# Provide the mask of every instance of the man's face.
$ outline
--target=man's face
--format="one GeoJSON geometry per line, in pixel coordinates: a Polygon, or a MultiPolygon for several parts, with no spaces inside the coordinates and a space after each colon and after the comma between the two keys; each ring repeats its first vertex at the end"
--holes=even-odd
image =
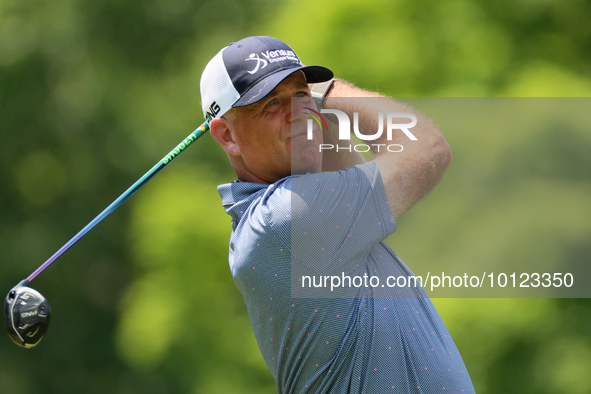
{"type": "Polygon", "coordinates": [[[321,171],[322,157],[318,147],[322,142],[322,133],[317,130],[312,140],[307,139],[307,117],[304,113],[303,107],[310,107],[316,109],[315,103],[311,97],[308,85],[303,72],[296,72],[287,78],[262,100],[249,106],[233,109],[230,117],[234,130],[234,136],[236,143],[240,146],[241,156],[245,168],[262,181],[272,183],[289,175],[321,171]],[[294,101],[294,109],[292,113],[291,97],[303,97],[294,101]]]}

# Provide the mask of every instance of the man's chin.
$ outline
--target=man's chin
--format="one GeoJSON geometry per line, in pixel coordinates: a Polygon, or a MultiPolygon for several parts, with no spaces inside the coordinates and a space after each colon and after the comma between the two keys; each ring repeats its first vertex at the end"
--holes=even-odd
{"type": "Polygon", "coordinates": [[[291,140],[291,162],[292,174],[299,174],[320,172],[322,163],[322,154],[319,149],[319,143],[313,140],[309,140],[304,136],[299,136],[291,140]]]}
{"type": "Polygon", "coordinates": [[[322,162],[321,157],[301,157],[297,158],[292,158],[292,163],[291,167],[292,175],[304,174],[309,173],[316,173],[321,171],[321,164],[322,162]]]}

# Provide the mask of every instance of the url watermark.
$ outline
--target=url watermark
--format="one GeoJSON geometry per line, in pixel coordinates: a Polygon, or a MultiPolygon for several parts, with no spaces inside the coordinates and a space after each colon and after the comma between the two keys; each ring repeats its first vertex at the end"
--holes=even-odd
{"type": "Polygon", "coordinates": [[[574,275],[570,273],[506,273],[484,272],[481,276],[467,274],[459,275],[448,275],[443,272],[435,274],[428,272],[426,276],[410,275],[388,276],[384,278],[366,273],[362,275],[347,275],[343,272],[339,275],[301,275],[301,288],[321,288],[330,289],[331,293],[337,289],[364,288],[423,288],[433,290],[447,288],[571,288],[574,284],[574,275]]]}

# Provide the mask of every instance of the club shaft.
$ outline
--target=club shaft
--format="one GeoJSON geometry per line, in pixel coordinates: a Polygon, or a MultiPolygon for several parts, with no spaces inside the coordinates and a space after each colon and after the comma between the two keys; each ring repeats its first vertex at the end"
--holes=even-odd
{"type": "Polygon", "coordinates": [[[205,122],[195,130],[167,155],[115,200],[104,210],[81,230],[56,252],[29,276],[26,280],[30,282],[48,267],[72,246],[82,238],[87,233],[111,213],[120,206],[137,191],[188,147],[192,143],[209,130],[209,123],[205,122]]]}

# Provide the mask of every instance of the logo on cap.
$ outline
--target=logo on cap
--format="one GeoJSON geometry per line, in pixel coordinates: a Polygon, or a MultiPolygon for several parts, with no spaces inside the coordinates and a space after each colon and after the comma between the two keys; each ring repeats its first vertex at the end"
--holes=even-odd
{"type": "Polygon", "coordinates": [[[255,68],[252,70],[248,71],[248,73],[253,74],[255,74],[261,67],[261,69],[266,67],[268,63],[266,59],[262,59],[255,53],[251,53],[248,58],[245,59],[245,61],[255,61],[256,63],[255,68]],[[262,68],[261,66],[262,63],[262,68]]]}

